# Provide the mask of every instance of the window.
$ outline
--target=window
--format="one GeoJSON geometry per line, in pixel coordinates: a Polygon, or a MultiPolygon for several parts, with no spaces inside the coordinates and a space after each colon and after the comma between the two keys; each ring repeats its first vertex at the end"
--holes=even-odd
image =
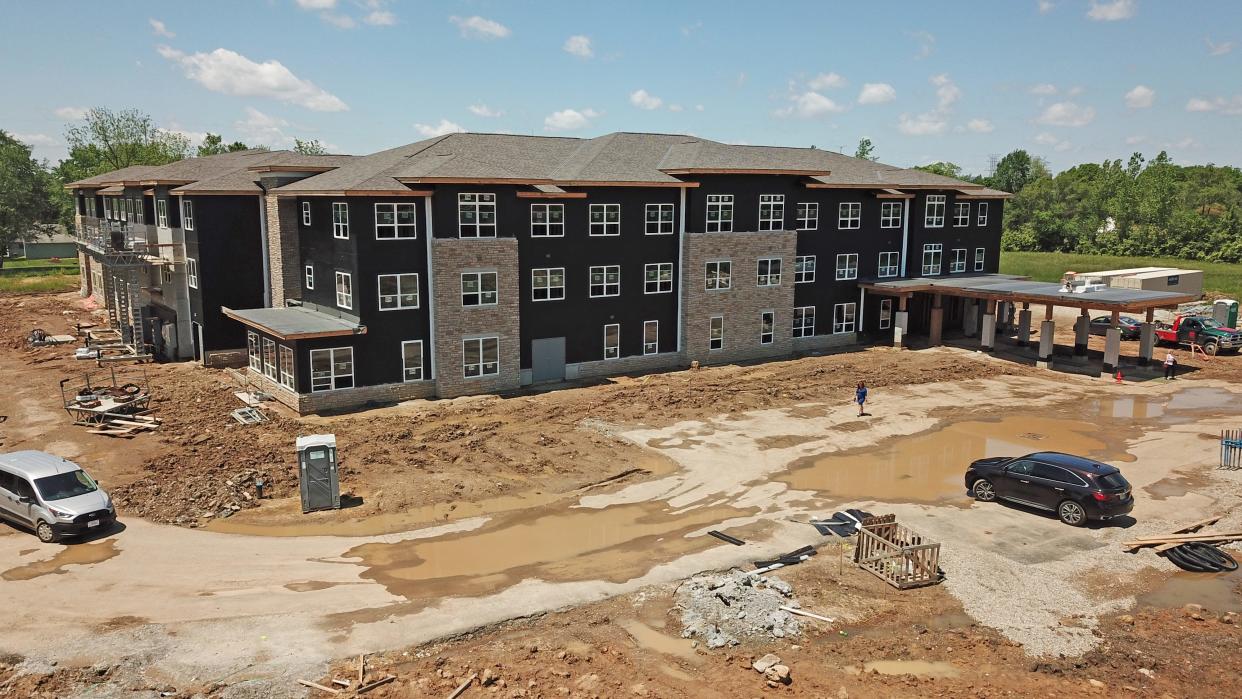
{"type": "Polygon", "coordinates": [[[350,273],[339,272],[335,272],[336,290],[336,305],[342,308],[348,309],[352,309],[352,278],[350,273]]]}
{"type": "Polygon", "coordinates": [[[923,250],[922,268],[921,275],[926,276],[939,275],[941,272],[941,265],[943,248],[943,244],[925,244],[923,250]]]}
{"type": "Polygon", "coordinates": [[[644,294],[668,293],[672,291],[673,281],[673,263],[653,263],[645,265],[644,294]]]}
{"type": "Polygon", "coordinates": [[[885,277],[894,277],[899,275],[900,252],[896,251],[880,252],[878,258],[878,263],[877,276],[882,278],[885,277]]]}
{"type": "Polygon", "coordinates": [[[125,220],[128,222],[134,222],[134,203],[132,199],[126,198],[124,200],[125,220]]]}
{"type": "Polygon", "coordinates": [[[564,300],[565,296],[564,277],[564,268],[534,268],[532,272],[532,301],[564,300]]]}
{"type": "Polygon", "coordinates": [[[311,378],[311,392],[348,388],[353,388],[353,362],[352,347],[310,350],[311,378]]]}
{"type": "Polygon", "coordinates": [[[980,202],[977,207],[977,225],[981,227],[986,226],[988,222],[988,202],[980,202]]]}
{"type": "Polygon", "coordinates": [[[156,199],[156,209],[157,225],[160,227],[168,227],[167,201],[164,199],[156,199]]]}
{"type": "Polygon", "coordinates": [[[811,202],[809,203],[797,203],[797,230],[815,230],[818,226],[818,203],[811,202]]]}
{"type": "Polygon", "coordinates": [[[781,258],[759,258],[757,265],[757,285],[761,287],[770,287],[779,286],[781,282],[781,258]]]}
{"type": "Polygon", "coordinates": [[[606,324],[604,327],[604,351],[603,355],[604,359],[615,359],[619,358],[619,324],[606,324]]]}
{"type": "Polygon", "coordinates": [[[104,211],[106,219],[112,219],[112,209],[111,198],[104,197],[104,211]]]}
{"type": "Polygon", "coordinates": [[[975,249],[974,256],[974,271],[984,271],[985,265],[986,249],[981,247],[975,249]]]}
{"type": "Polygon", "coordinates": [[[805,306],[794,308],[793,337],[797,338],[802,337],[812,337],[815,333],[815,306],[805,306]]]}
{"type": "Polygon", "coordinates": [[[276,363],[275,341],[264,337],[262,341],[263,359],[263,372],[266,377],[272,380],[276,380],[278,376],[278,371],[276,363]]]}
{"type": "Polygon", "coordinates": [[[309,290],[314,290],[314,267],[311,265],[306,265],[304,268],[305,288],[309,290]]]}
{"type": "Polygon", "coordinates": [[[970,217],[970,202],[955,202],[954,217],[954,227],[965,227],[969,225],[970,217]]]}
{"type": "Polygon", "coordinates": [[[462,298],[462,306],[496,305],[498,301],[497,278],[497,272],[467,272],[461,274],[462,298]]]}
{"type": "Polygon", "coordinates": [[[659,334],[659,322],[655,320],[644,321],[643,344],[643,355],[657,354],[659,350],[658,342],[659,334]]]}
{"type": "Polygon", "coordinates": [[[182,228],[185,230],[193,230],[195,225],[194,220],[192,200],[182,200],[182,228]]]}
{"type": "Polygon", "coordinates": [[[487,337],[463,340],[463,371],[465,379],[499,374],[498,337],[487,337]]]}
{"type": "Polygon", "coordinates": [[[706,263],[705,278],[705,290],[728,290],[731,286],[731,261],[711,261],[706,263]]]}
{"type": "Polygon", "coordinates": [[[901,228],[903,202],[882,202],[881,207],[881,213],[880,228],[901,228]]]}
{"type": "Polygon", "coordinates": [[[199,272],[197,259],[186,257],[186,279],[188,287],[196,289],[198,288],[198,276],[199,272]]]}
{"type": "Polygon", "coordinates": [[[311,202],[301,202],[301,221],[303,226],[310,226],[312,221],[311,216],[311,202]]]}
{"type": "Polygon", "coordinates": [[[160,269],[161,282],[165,286],[170,285],[173,281],[173,268],[169,265],[163,265],[160,269]]]}
{"type": "Polygon", "coordinates": [[[620,204],[589,204],[589,236],[618,236],[620,232],[620,204]]]}
{"type": "Polygon", "coordinates": [[[419,276],[416,272],[415,273],[397,274],[378,275],[379,311],[407,309],[416,309],[420,307],[419,276]]]}
{"type": "Polygon", "coordinates": [[[459,232],[459,238],[496,238],[496,206],[494,194],[464,194],[458,194],[459,232]]]}
{"type": "Polygon", "coordinates": [[[530,236],[535,237],[564,237],[564,204],[531,204],[531,227],[530,236]]]}
{"type": "Polygon", "coordinates": [[[1081,478],[1069,471],[1060,467],[1050,465],[1038,462],[1032,462],[1029,476],[1055,482],[1081,486],[1087,485],[1081,478]]]}
{"type": "Polygon", "coordinates": [[[763,311],[761,314],[761,324],[760,345],[772,344],[774,337],[774,311],[763,311]]]}
{"type": "Polygon", "coordinates": [[[674,233],[674,205],[670,203],[647,204],[645,216],[645,235],[665,235],[674,233]]]}
{"type": "Polygon", "coordinates": [[[967,261],[967,249],[951,249],[951,256],[950,273],[961,273],[966,271],[967,261]]]}
{"type": "Polygon", "coordinates": [[[836,258],[835,280],[852,280],[857,278],[858,274],[859,255],[856,253],[849,253],[845,254],[838,254],[836,258]]]}
{"type": "Polygon", "coordinates": [[[723,348],[724,338],[723,336],[724,330],[723,316],[712,316],[709,321],[709,350],[719,350],[723,348]]]}
{"type": "Polygon", "coordinates": [[[403,381],[407,382],[423,380],[423,344],[421,340],[403,341],[401,345],[403,373],[403,381]]]}
{"type": "Polygon", "coordinates": [[[731,232],[733,228],[733,195],[708,195],[706,209],[706,232],[731,232]]]}
{"type": "Polygon", "coordinates": [[[289,347],[281,345],[279,348],[279,384],[290,390],[295,390],[295,372],[294,355],[293,350],[289,347]]]}
{"type": "Polygon", "coordinates": [[[837,334],[853,332],[855,327],[856,303],[835,304],[834,311],[833,334],[837,334]]]}
{"type": "Polygon", "coordinates": [[[416,212],[415,203],[376,203],[375,208],[375,232],[377,240],[412,239],[417,239],[416,212]]]}
{"type": "Polygon", "coordinates": [[[338,202],[332,204],[333,230],[333,237],[340,239],[349,239],[349,225],[348,204],[338,202]]]}
{"type": "Polygon", "coordinates": [[[249,368],[261,373],[262,371],[262,362],[259,336],[253,331],[247,331],[248,347],[248,354],[249,368]]]}
{"type": "Polygon", "coordinates": [[[802,283],[809,283],[815,281],[816,256],[812,255],[808,256],[797,256],[795,259],[795,284],[802,283]]]}
{"type": "Polygon", "coordinates": [[[784,230],[784,195],[760,195],[759,216],[759,231],[784,230]]]}
{"type": "Polygon", "coordinates": [[[925,227],[944,227],[946,195],[929,195],[926,197],[925,214],[925,227]]]}
{"type": "Polygon", "coordinates": [[[861,204],[856,202],[842,202],[839,206],[839,229],[845,230],[854,229],[859,229],[861,224],[861,204]]]}
{"type": "Polygon", "coordinates": [[[884,330],[890,328],[892,323],[892,298],[885,298],[880,300],[879,321],[879,329],[884,330]]]}
{"type": "Polygon", "coordinates": [[[590,266],[589,271],[589,296],[593,298],[619,296],[620,292],[620,265],[606,265],[604,266],[590,266]]]}

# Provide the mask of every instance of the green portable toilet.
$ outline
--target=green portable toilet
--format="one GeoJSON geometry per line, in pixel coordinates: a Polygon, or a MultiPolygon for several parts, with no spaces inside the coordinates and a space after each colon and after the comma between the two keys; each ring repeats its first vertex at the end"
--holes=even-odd
{"type": "Polygon", "coordinates": [[[1230,328],[1238,328],[1239,304],[1238,300],[1226,299],[1216,300],[1213,307],[1213,319],[1224,326],[1230,328]]]}

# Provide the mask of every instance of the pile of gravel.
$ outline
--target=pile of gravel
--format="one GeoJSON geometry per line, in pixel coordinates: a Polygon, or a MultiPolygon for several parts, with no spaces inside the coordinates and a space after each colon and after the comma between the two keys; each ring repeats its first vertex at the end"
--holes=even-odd
{"type": "Polygon", "coordinates": [[[799,635],[801,628],[796,616],[780,610],[781,606],[797,607],[790,584],[773,576],[750,575],[740,570],[732,570],[727,573],[699,575],[682,583],[675,592],[675,604],[682,612],[683,638],[700,638],[710,649],[739,644],[740,640],[757,637],[780,638],[799,635]]]}

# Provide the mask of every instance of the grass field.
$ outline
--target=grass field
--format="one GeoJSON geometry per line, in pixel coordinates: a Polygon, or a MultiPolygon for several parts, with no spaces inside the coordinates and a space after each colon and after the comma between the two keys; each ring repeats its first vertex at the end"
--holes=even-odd
{"type": "Polygon", "coordinates": [[[1204,274],[1204,289],[1209,296],[1221,296],[1234,299],[1242,299],[1242,265],[1164,258],[1153,258],[1057,253],[1027,252],[1003,252],[1000,261],[1000,273],[1027,276],[1036,281],[1059,282],[1066,271],[1087,272],[1147,266],[1163,266],[1202,270],[1204,274]]]}
{"type": "Polygon", "coordinates": [[[8,275],[0,276],[0,294],[12,294],[58,292],[71,291],[79,288],[80,282],[79,276],[75,270],[71,273],[45,273],[26,275],[8,275]]]}
{"type": "Polygon", "coordinates": [[[35,267],[62,266],[77,269],[79,260],[75,257],[68,258],[61,258],[57,261],[50,259],[31,259],[19,258],[7,259],[4,261],[3,268],[8,269],[16,268],[35,267]]]}

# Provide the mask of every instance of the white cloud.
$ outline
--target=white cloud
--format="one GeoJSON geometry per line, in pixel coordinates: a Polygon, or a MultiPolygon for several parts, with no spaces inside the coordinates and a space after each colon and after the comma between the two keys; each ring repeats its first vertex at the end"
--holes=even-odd
{"type": "Polygon", "coordinates": [[[196,147],[204,141],[208,132],[191,131],[182,129],[174,125],[167,128],[159,127],[158,131],[165,133],[178,135],[185,137],[188,141],[191,147],[196,147]]]}
{"type": "Polygon", "coordinates": [[[1125,102],[1128,108],[1135,109],[1149,108],[1153,105],[1155,97],[1155,91],[1143,85],[1138,85],[1125,94],[1125,102]]]}
{"type": "Polygon", "coordinates": [[[670,104],[668,107],[669,111],[674,112],[682,112],[684,109],[682,105],[676,104],[670,104]]]}
{"type": "Polygon", "coordinates": [[[326,10],[335,8],[338,0],[296,0],[299,7],[305,10],[326,10]]]}
{"type": "Polygon", "coordinates": [[[496,118],[502,116],[505,112],[502,110],[494,110],[490,108],[485,104],[479,104],[477,105],[471,105],[467,108],[471,113],[477,116],[489,118],[496,118]]]}
{"type": "Polygon", "coordinates": [[[1055,85],[1048,83],[1042,83],[1032,86],[1029,90],[1030,93],[1034,95],[1045,96],[1055,95],[1058,91],[1055,85]]]}
{"type": "Polygon", "coordinates": [[[415,122],[414,127],[421,136],[428,138],[446,135],[453,133],[462,133],[466,130],[461,126],[455,123],[442,118],[437,125],[429,125],[415,122]]]}
{"type": "Polygon", "coordinates": [[[959,100],[962,93],[960,89],[945,73],[931,77],[931,83],[937,87],[938,108],[942,110],[946,110],[959,100]]]}
{"type": "Polygon", "coordinates": [[[1212,101],[1200,98],[1191,98],[1186,105],[1185,110],[1191,112],[1202,112],[1213,111],[1216,107],[1212,101]]]}
{"type": "Polygon", "coordinates": [[[936,37],[928,31],[920,30],[921,31],[907,32],[907,35],[915,39],[919,45],[919,50],[915,57],[917,59],[924,59],[930,56],[934,52],[936,37]]]}
{"type": "Polygon", "coordinates": [[[1230,53],[1234,47],[1233,42],[1222,42],[1218,44],[1213,42],[1209,37],[1205,37],[1205,43],[1207,44],[1209,51],[1209,55],[1214,56],[1221,56],[1230,53]]]}
{"type": "Polygon", "coordinates": [[[809,80],[807,84],[810,89],[816,91],[843,87],[847,85],[848,81],[840,75],[834,72],[820,73],[809,80]]]}
{"type": "Polygon", "coordinates": [[[495,21],[476,15],[464,18],[457,16],[450,16],[449,21],[458,27],[462,37],[469,39],[491,40],[508,37],[512,32],[509,28],[495,21]]]}
{"type": "Polygon", "coordinates": [[[1193,98],[1188,101],[1185,110],[1191,112],[1218,112],[1228,115],[1242,115],[1242,94],[1230,98],[1216,97],[1210,99],[1200,98],[1193,98]]]}
{"type": "Polygon", "coordinates": [[[1176,149],[1196,149],[1202,146],[1200,142],[1192,137],[1188,136],[1176,141],[1167,143],[1165,147],[1176,149]]]}
{"type": "Polygon", "coordinates": [[[363,21],[367,24],[374,26],[394,26],[397,22],[397,17],[393,12],[385,10],[376,9],[364,16],[363,21]]]}
{"type": "Polygon", "coordinates": [[[242,139],[252,145],[259,144],[274,148],[280,148],[294,145],[294,138],[286,133],[284,129],[290,126],[288,122],[282,118],[272,116],[251,107],[245,107],[245,118],[235,122],[234,127],[242,139]]]}
{"type": "Polygon", "coordinates": [[[350,29],[355,27],[356,23],[354,19],[347,15],[324,12],[320,16],[322,20],[338,28],[345,29],[350,29]]]}
{"type": "Polygon", "coordinates": [[[800,94],[796,94],[790,97],[791,104],[776,111],[776,115],[783,117],[816,118],[843,111],[845,109],[829,98],[815,91],[807,91],[800,94]]]}
{"type": "Polygon", "coordinates": [[[1036,120],[1037,123],[1053,126],[1080,127],[1087,125],[1094,119],[1096,113],[1093,107],[1083,107],[1071,102],[1058,102],[1047,107],[1036,120]]]}
{"type": "Polygon", "coordinates": [[[1115,21],[1128,19],[1134,16],[1136,9],[1135,0],[1113,0],[1109,2],[1102,2],[1098,0],[1091,0],[1087,16],[1091,19],[1098,21],[1115,21]]]}
{"type": "Polygon", "coordinates": [[[648,110],[653,110],[657,109],[663,104],[663,100],[649,93],[644,89],[639,89],[629,94],[629,101],[635,106],[641,109],[648,110]]]}
{"type": "Polygon", "coordinates": [[[1085,88],[1079,85],[1080,86],[1074,86],[1070,88],[1066,91],[1066,95],[1071,97],[1079,95],[1085,92],[1085,88]]]}
{"type": "Polygon", "coordinates": [[[700,104],[696,104],[694,108],[696,112],[703,112],[705,109],[704,105],[700,104]]]}
{"type": "Polygon", "coordinates": [[[54,110],[55,116],[64,120],[69,121],[82,119],[86,116],[88,109],[83,107],[65,106],[54,110]]]}
{"type": "Polygon", "coordinates": [[[47,147],[60,145],[58,141],[52,137],[45,134],[39,133],[24,134],[20,133],[13,133],[12,137],[25,144],[32,147],[47,147]]]}
{"type": "Polygon", "coordinates": [[[299,78],[277,60],[257,63],[231,50],[219,48],[209,53],[188,54],[166,46],[159,46],[157,50],[161,56],[179,65],[188,77],[214,92],[239,96],[260,96],[298,105],[314,111],[334,112],[349,110],[342,100],[310,82],[299,78]]]}
{"type": "Polygon", "coordinates": [[[1036,143],[1052,147],[1055,152],[1063,152],[1067,150],[1071,147],[1071,143],[1067,140],[1062,139],[1050,133],[1044,132],[1037,135],[1034,139],[1036,143]]]}
{"type": "Polygon", "coordinates": [[[703,25],[702,20],[698,20],[691,24],[683,26],[681,28],[681,33],[685,36],[689,36],[702,29],[703,25]]]}
{"type": "Polygon", "coordinates": [[[586,59],[592,58],[594,55],[591,39],[587,36],[583,35],[573,35],[568,38],[562,47],[564,51],[578,57],[586,59]]]}
{"type": "Polygon", "coordinates": [[[1055,7],[1055,3],[1050,0],[1037,0],[1037,9],[1040,14],[1049,14],[1055,7]]]}
{"type": "Polygon", "coordinates": [[[551,131],[574,130],[580,129],[590,125],[590,120],[602,115],[589,107],[581,111],[570,108],[554,112],[543,120],[545,129],[551,131]]]}
{"type": "Polygon", "coordinates": [[[895,89],[890,85],[886,83],[865,83],[860,93],[858,99],[858,104],[879,104],[893,101],[896,97],[895,89]]]}
{"type": "Polygon", "coordinates": [[[988,119],[976,118],[968,121],[966,127],[969,131],[977,133],[989,133],[993,131],[995,127],[988,119]]]}
{"type": "Polygon", "coordinates": [[[1125,143],[1128,145],[1136,145],[1144,142],[1148,139],[1143,136],[1130,136],[1125,139],[1125,143]]]}
{"type": "Polygon", "coordinates": [[[935,135],[944,133],[948,125],[946,119],[936,112],[930,112],[912,117],[907,114],[903,114],[899,117],[898,128],[901,133],[914,136],[935,135]]]}
{"type": "Polygon", "coordinates": [[[174,38],[176,35],[166,27],[165,23],[157,19],[151,18],[148,20],[154,35],[167,38],[174,38]]]}

